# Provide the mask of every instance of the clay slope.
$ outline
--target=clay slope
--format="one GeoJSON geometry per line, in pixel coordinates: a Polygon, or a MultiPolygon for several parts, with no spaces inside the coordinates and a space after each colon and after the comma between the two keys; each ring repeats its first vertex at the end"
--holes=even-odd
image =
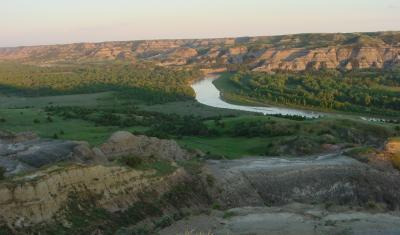
{"type": "Polygon", "coordinates": [[[377,169],[372,166],[344,156],[334,154],[325,156],[293,159],[273,158],[263,158],[245,159],[230,161],[213,161],[208,164],[209,173],[214,176],[216,180],[217,189],[215,193],[221,204],[228,208],[236,207],[269,205],[278,206],[293,202],[317,204],[328,203],[343,205],[365,206],[369,203],[381,204],[388,209],[398,209],[400,196],[400,177],[399,173],[388,168],[384,170],[377,169]]]}
{"type": "Polygon", "coordinates": [[[231,68],[235,65],[246,65],[254,70],[261,71],[286,70],[293,71],[300,71],[308,69],[335,68],[346,69],[385,68],[391,68],[400,64],[400,32],[382,32],[378,33],[328,34],[308,34],[262,37],[231,38],[221,39],[175,40],[160,40],[72,44],[62,45],[7,48],[0,48],[0,60],[18,61],[43,65],[71,62],[109,61],[120,60],[134,63],[140,60],[147,60],[163,66],[175,66],[194,65],[206,68],[231,68]]]}

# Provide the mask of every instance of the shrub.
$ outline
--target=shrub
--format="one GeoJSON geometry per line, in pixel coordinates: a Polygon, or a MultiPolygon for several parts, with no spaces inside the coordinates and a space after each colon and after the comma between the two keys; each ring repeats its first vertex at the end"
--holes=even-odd
{"type": "Polygon", "coordinates": [[[215,202],[212,206],[212,209],[216,210],[220,210],[221,208],[220,204],[216,203],[215,202]]]}
{"type": "Polygon", "coordinates": [[[209,153],[207,154],[203,157],[203,158],[207,160],[221,160],[225,159],[225,157],[221,155],[209,153]]]}
{"type": "Polygon", "coordinates": [[[207,184],[211,187],[213,187],[215,183],[215,178],[211,175],[208,174],[206,177],[207,184]]]}
{"type": "Polygon", "coordinates": [[[141,158],[134,156],[127,156],[122,158],[122,162],[126,165],[132,168],[136,168],[142,164],[143,160],[141,158]]]}
{"type": "Polygon", "coordinates": [[[4,167],[0,167],[0,180],[6,179],[5,178],[6,169],[4,167]]]}
{"type": "Polygon", "coordinates": [[[53,120],[51,116],[48,116],[47,118],[47,122],[51,122],[49,123],[53,122],[53,120]]]}
{"type": "Polygon", "coordinates": [[[170,218],[172,217],[166,216],[163,217],[159,220],[155,222],[155,226],[158,228],[164,228],[169,226],[172,225],[173,221],[174,220],[170,218]]]}
{"type": "Polygon", "coordinates": [[[236,214],[234,212],[230,211],[225,211],[227,212],[224,212],[223,218],[226,219],[228,219],[235,216],[236,214]]]}

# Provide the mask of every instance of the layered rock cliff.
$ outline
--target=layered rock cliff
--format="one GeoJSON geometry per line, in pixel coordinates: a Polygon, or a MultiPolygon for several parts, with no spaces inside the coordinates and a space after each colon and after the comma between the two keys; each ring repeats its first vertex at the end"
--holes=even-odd
{"type": "Polygon", "coordinates": [[[0,223],[13,228],[19,228],[32,226],[44,222],[49,222],[58,217],[63,218],[63,211],[69,202],[71,196],[75,196],[79,198],[89,197],[98,208],[103,208],[111,212],[120,211],[124,210],[139,200],[138,195],[148,190],[155,191],[160,194],[167,192],[174,185],[184,182],[187,178],[186,171],[179,169],[171,175],[163,177],[151,177],[155,173],[152,171],[138,171],[124,167],[114,166],[106,166],[98,165],[94,166],[73,165],[65,167],[54,167],[21,177],[16,178],[10,181],[0,184],[0,223]]]}
{"type": "MultiPolygon", "coordinates": [[[[117,213],[122,214],[131,207],[143,202],[143,195],[147,194],[152,195],[144,197],[154,203],[166,194],[171,201],[175,200],[171,193],[175,187],[182,187],[182,185],[193,184],[195,179],[182,168],[178,166],[175,160],[189,159],[190,155],[184,150],[179,147],[175,141],[133,135],[128,132],[121,131],[113,134],[108,141],[98,147],[91,148],[87,143],[82,142],[59,140],[41,139],[32,133],[23,133],[15,134],[7,132],[0,132],[0,165],[5,171],[7,177],[0,182],[0,234],[3,228],[10,229],[12,234],[32,234],[27,232],[38,227],[40,232],[45,227],[62,222],[62,226],[65,231],[69,231],[71,216],[71,206],[83,211],[88,210],[104,210],[112,217],[117,213]],[[142,160],[138,164],[146,163],[148,165],[141,167],[125,164],[120,160],[126,158],[142,160]],[[162,164],[163,170],[151,164],[162,164]]],[[[163,206],[169,207],[169,200],[157,209],[162,214],[163,206]]],[[[188,194],[186,189],[181,193],[188,194]]]]}
{"type": "Polygon", "coordinates": [[[400,32],[380,32],[378,33],[329,34],[308,34],[262,37],[231,38],[219,39],[177,40],[162,40],[92,43],[85,43],[61,45],[7,48],[0,48],[0,60],[15,61],[44,65],[48,65],[66,62],[77,62],[121,60],[135,63],[139,60],[151,61],[162,66],[199,66],[205,68],[225,68],[231,65],[246,65],[251,69],[259,71],[287,70],[292,71],[300,71],[308,69],[335,68],[342,69],[391,68],[400,64],[400,32]]]}

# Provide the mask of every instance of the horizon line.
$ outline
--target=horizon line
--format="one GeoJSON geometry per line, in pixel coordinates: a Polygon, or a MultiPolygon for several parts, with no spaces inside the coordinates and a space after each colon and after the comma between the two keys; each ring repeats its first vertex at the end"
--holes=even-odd
{"type": "Polygon", "coordinates": [[[233,36],[219,37],[208,37],[186,38],[185,37],[179,38],[180,37],[174,38],[163,38],[141,39],[115,40],[97,41],[83,41],[75,42],[57,43],[43,44],[29,45],[7,46],[4,47],[0,46],[0,49],[8,49],[25,48],[32,47],[55,46],[59,46],[79,44],[86,44],[90,43],[97,44],[108,43],[129,42],[152,41],[163,41],[186,40],[205,40],[228,39],[248,38],[267,37],[291,36],[299,35],[312,34],[322,34],[320,35],[327,34],[355,34],[378,33],[400,33],[400,30],[385,30],[381,31],[367,31],[345,32],[315,32],[295,33],[281,34],[259,35],[233,36]]]}

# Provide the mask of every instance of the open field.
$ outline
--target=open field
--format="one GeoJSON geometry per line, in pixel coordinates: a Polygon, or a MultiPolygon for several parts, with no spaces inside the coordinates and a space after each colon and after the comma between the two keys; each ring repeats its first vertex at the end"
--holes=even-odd
{"type": "Polygon", "coordinates": [[[112,92],[103,92],[101,93],[87,94],[69,95],[55,96],[33,97],[6,96],[0,96],[0,109],[9,108],[19,108],[19,109],[27,107],[32,108],[43,108],[47,106],[94,106],[99,104],[101,99],[107,98],[111,96],[112,92]]]}
{"type": "MultiPolygon", "coordinates": [[[[176,102],[154,105],[147,105],[131,99],[132,103],[137,103],[140,109],[157,113],[175,114],[179,116],[194,115],[204,118],[214,118],[202,121],[210,133],[206,135],[183,135],[177,136],[171,135],[166,138],[174,138],[183,146],[194,149],[198,149],[206,153],[221,155],[231,159],[246,156],[263,156],[316,153],[322,151],[320,145],[324,143],[334,144],[353,143],[349,133],[357,138],[366,138],[371,135],[379,139],[396,135],[396,130],[400,136],[399,125],[380,123],[374,123],[353,119],[340,119],[328,117],[312,120],[294,120],[235,111],[212,108],[192,101],[176,102]]],[[[116,125],[99,125],[82,117],[76,116],[69,118],[46,113],[42,107],[47,101],[56,100],[59,106],[95,107],[100,111],[104,109],[117,111],[128,107],[124,99],[118,99],[109,93],[98,93],[100,94],[49,97],[35,98],[28,104],[36,108],[0,108],[0,129],[16,132],[32,131],[45,138],[55,138],[87,141],[92,145],[102,144],[114,131],[125,130],[145,135],[151,129],[158,128],[158,120],[143,125],[139,124],[127,127],[116,125]],[[86,98],[87,102],[78,102],[86,98]]],[[[177,125],[165,123],[164,120],[162,125],[177,125]]],[[[373,137],[369,143],[374,144],[373,137]]]]}
{"type": "Polygon", "coordinates": [[[400,135],[400,126],[396,125],[380,123],[375,123],[346,119],[324,118],[312,120],[306,120],[298,121],[274,117],[249,115],[229,118],[223,118],[217,121],[204,121],[208,128],[216,130],[217,136],[209,137],[186,136],[177,140],[181,145],[190,148],[199,149],[208,154],[225,156],[225,158],[232,159],[245,156],[298,156],[319,153],[332,150],[333,146],[349,147],[363,145],[379,146],[390,136],[400,135]]]}
{"type": "Polygon", "coordinates": [[[179,102],[172,102],[164,104],[156,105],[139,105],[140,109],[148,111],[157,112],[168,114],[189,115],[199,116],[205,118],[210,117],[235,115],[248,115],[249,113],[242,111],[215,108],[204,105],[199,103],[195,101],[181,101],[179,102]]]}
{"type": "Polygon", "coordinates": [[[46,138],[54,138],[56,134],[58,139],[73,140],[86,141],[93,145],[97,145],[102,143],[109,138],[110,135],[114,132],[122,129],[133,132],[142,132],[147,129],[143,127],[133,127],[127,128],[104,126],[97,126],[90,122],[78,119],[72,119],[64,120],[62,117],[52,116],[50,121],[48,120],[48,116],[42,109],[0,109],[0,118],[4,119],[4,121],[0,122],[0,130],[5,130],[15,132],[21,132],[32,131],[36,133],[41,137],[46,138]]]}

